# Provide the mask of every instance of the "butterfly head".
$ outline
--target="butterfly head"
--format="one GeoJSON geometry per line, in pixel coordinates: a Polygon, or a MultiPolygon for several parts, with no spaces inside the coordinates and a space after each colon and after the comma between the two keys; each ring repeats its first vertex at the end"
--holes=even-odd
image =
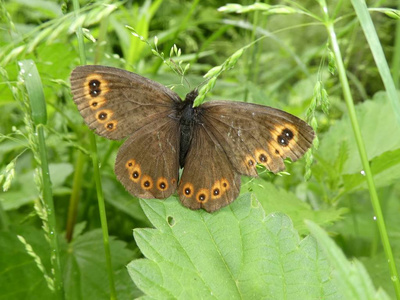
{"type": "Polygon", "coordinates": [[[193,104],[194,101],[198,95],[199,94],[197,89],[195,89],[193,90],[187,94],[184,101],[185,103],[189,103],[193,104]]]}

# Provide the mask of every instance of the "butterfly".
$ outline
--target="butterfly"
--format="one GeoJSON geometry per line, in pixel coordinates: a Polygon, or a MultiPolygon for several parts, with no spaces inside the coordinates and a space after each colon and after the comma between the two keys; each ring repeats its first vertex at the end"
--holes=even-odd
{"type": "Polygon", "coordinates": [[[211,101],[194,108],[193,103],[198,94],[197,90],[188,93],[184,101],[172,90],[156,82],[136,74],[121,69],[97,65],[78,66],[71,72],[70,82],[74,101],[86,124],[99,135],[112,140],[119,140],[128,137],[118,151],[115,164],[115,174],[126,190],[136,197],[147,199],[163,199],[169,197],[177,190],[181,203],[191,209],[204,209],[209,212],[215,211],[234,201],[239,196],[242,175],[257,177],[257,163],[275,173],[285,169],[284,158],[290,158],[293,162],[300,158],[310,147],[314,138],[314,131],[306,122],[286,112],[273,108],[255,104],[231,101],[211,101]],[[179,168],[183,168],[182,174],[179,179],[179,168]]]}

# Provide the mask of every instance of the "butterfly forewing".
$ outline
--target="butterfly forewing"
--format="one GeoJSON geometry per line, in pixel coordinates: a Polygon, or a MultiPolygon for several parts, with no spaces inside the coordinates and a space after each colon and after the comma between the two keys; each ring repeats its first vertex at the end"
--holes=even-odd
{"type": "Polygon", "coordinates": [[[240,177],[232,167],[227,155],[218,143],[214,140],[212,135],[200,124],[195,126],[192,142],[188,153],[186,159],[182,176],[178,189],[178,194],[183,205],[192,209],[198,209],[202,208],[210,212],[214,211],[229,204],[238,197],[240,190],[240,177]]]}
{"type": "Polygon", "coordinates": [[[115,172],[118,179],[130,193],[138,197],[147,199],[152,198],[165,199],[175,192],[178,183],[179,167],[179,124],[176,120],[169,118],[164,119],[150,123],[137,131],[132,136],[127,139],[118,152],[115,165],[115,172]]]}
{"type": "Polygon", "coordinates": [[[202,106],[203,112],[202,116],[204,125],[214,136],[217,141],[228,155],[230,161],[235,169],[241,174],[252,176],[257,176],[256,167],[256,163],[261,164],[274,173],[281,171],[285,169],[283,159],[288,158],[295,161],[304,155],[311,145],[314,137],[314,132],[308,124],[300,119],[290,114],[280,110],[269,107],[253,104],[239,102],[225,101],[215,101],[206,103],[202,106]]]}
{"type": "Polygon", "coordinates": [[[178,95],[164,86],[158,83],[133,73],[115,68],[94,65],[92,66],[82,66],[75,68],[71,75],[71,90],[76,104],[87,125],[99,135],[112,139],[121,139],[132,134],[143,126],[152,122],[166,117],[174,111],[175,104],[181,102],[178,95]]]}

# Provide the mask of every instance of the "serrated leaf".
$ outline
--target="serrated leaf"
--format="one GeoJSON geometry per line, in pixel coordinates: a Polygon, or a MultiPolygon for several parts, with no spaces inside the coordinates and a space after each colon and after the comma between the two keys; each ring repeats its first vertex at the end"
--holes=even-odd
{"type": "Polygon", "coordinates": [[[349,262],[341,250],[328,236],[320,227],[311,221],[307,221],[307,225],[311,232],[323,249],[331,263],[335,267],[335,271],[333,273],[344,296],[344,299],[358,299],[362,300],[367,299],[389,299],[384,290],[380,289],[376,290],[364,266],[357,260],[353,260],[353,262],[349,262]]]}
{"type": "MultiPolygon", "coordinates": [[[[356,111],[367,153],[369,161],[387,151],[392,151],[400,148],[400,139],[395,137],[400,137],[400,128],[397,123],[392,107],[387,99],[386,93],[380,92],[374,95],[373,100],[366,101],[356,106],[356,111]]],[[[350,155],[344,164],[342,174],[350,174],[359,173],[362,169],[362,165],[359,156],[355,139],[351,127],[349,119],[345,117],[330,128],[327,134],[322,139],[318,153],[322,158],[330,162],[338,157],[340,144],[346,143],[350,155]]]]}
{"type": "MultiPolygon", "coordinates": [[[[360,260],[363,264],[367,270],[374,282],[375,286],[379,286],[383,289],[394,299],[396,298],[396,294],[391,280],[387,280],[390,278],[390,272],[387,266],[387,260],[384,253],[382,252],[378,254],[371,257],[361,257],[360,260]]],[[[400,261],[400,257],[395,256],[396,265],[399,265],[400,261]]]]}
{"type": "Polygon", "coordinates": [[[192,211],[183,207],[176,198],[170,198],[164,201],[155,200],[141,201],[142,207],[155,229],[135,229],[134,236],[138,246],[146,258],[132,261],[128,266],[128,270],[134,282],[148,297],[158,299],[174,298],[185,299],[290,299],[329,299],[341,297],[330,277],[330,268],[326,260],[312,238],[308,237],[302,240],[294,229],[291,220],[283,214],[272,214],[267,217],[258,202],[252,202],[248,194],[242,196],[230,205],[212,214],[202,211],[192,211]]]}
{"type": "MultiPolygon", "coordinates": [[[[400,149],[393,151],[389,151],[375,158],[371,162],[371,169],[373,174],[375,178],[375,183],[376,187],[382,187],[390,185],[399,181],[400,175],[400,149]]],[[[345,190],[349,191],[357,189],[368,189],[365,177],[360,172],[356,174],[346,175],[345,174],[343,178],[345,190]]]]}
{"type": "Polygon", "coordinates": [[[262,205],[266,213],[281,212],[287,214],[292,220],[296,229],[301,234],[306,234],[308,231],[304,223],[305,219],[311,220],[319,224],[323,224],[328,225],[342,218],[343,214],[347,211],[343,208],[339,208],[331,207],[315,211],[309,204],[304,202],[297,198],[294,194],[283,189],[278,188],[269,182],[262,181],[262,179],[254,179],[252,186],[253,192],[262,205]]]}

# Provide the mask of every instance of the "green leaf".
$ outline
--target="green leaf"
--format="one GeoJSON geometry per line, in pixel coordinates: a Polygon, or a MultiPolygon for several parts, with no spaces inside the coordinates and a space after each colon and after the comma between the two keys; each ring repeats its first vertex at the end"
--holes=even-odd
{"type": "MultiPolygon", "coordinates": [[[[385,153],[375,158],[371,162],[371,170],[374,175],[375,179],[375,186],[380,187],[388,186],[399,181],[400,175],[400,149],[397,150],[385,152],[385,153]]],[[[358,174],[344,175],[343,180],[346,191],[357,189],[367,189],[367,186],[365,178],[361,173],[356,173],[358,174]]]]}
{"type": "Polygon", "coordinates": [[[112,173],[111,178],[108,176],[102,176],[102,180],[104,193],[105,198],[108,204],[112,205],[120,211],[125,213],[144,226],[148,226],[149,222],[144,214],[142,209],[137,198],[133,198],[131,194],[129,194],[119,182],[116,182],[114,173],[113,175],[112,173]]]}
{"type": "Polygon", "coordinates": [[[349,262],[341,250],[328,236],[320,227],[311,221],[307,221],[307,225],[311,232],[323,249],[331,263],[335,267],[335,271],[333,273],[342,292],[344,296],[344,299],[389,299],[384,290],[380,289],[376,290],[364,266],[357,260],[353,260],[353,262],[349,262]]]}
{"type": "Polygon", "coordinates": [[[262,181],[262,179],[254,179],[252,186],[252,190],[255,196],[259,200],[267,214],[275,212],[281,212],[288,215],[292,220],[296,229],[301,234],[306,234],[308,231],[304,223],[305,219],[311,220],[319,224],[323,224],[327,225],[332,223],[341,219],[346,210],[347,209],[331,207],[325,209],[315,210],[307,203],[302,201],[292,193],[277,187],[269,182],[262,181]]]}
{"type": "MultiPolygon", "coordinates": [[[[104,247],[101,230],[94,230],[76,238],[72,243],[63,247],[65,249],[64,258],[64,280],[66,299],[109,299],[109,286],[107,274],[105,266],[106,264],[104,247]]],[[[132,283],[126,271],[125,266],[129,259],[133,254],[130,250],[126,249],[126,244],[110,236],[110,244],[112,257],[113,269],[116,274],[117,289],[117,293],[120,299],[133,299],[141,294],[132,283]]]]}
{"type": "MultiPolygon", "coordinates": [[[[367,270],[374,282],[375,286],[381,286],[394,300],[396,297],[395,290],[394,290],[392,281],[387,279],[390,278],[390,274],[389,270],[387,266],[387,260],[383,252],[371,257],[361,257],[360,260],[363,264],[367,270]]],[[[400,257],[395,256],[396,265],[400,265],[400,257]]],[[[394,249],[396,247],[392,244],[394,249]]]]}
{"type": "MultiPolygon", "coordinates": [[[[365,1],[351,0],[351,2],[357,15],[358,20],[362,28],[375,62],[377,68],[386,90],[387,94],[387,99],[391,106],[391,114],[395,115],[397,122],[397,126],[400,125],[400,106],[398,92],[395,84],[390,72],[389,66],[384,53],[383,48],[365,1]]],[[[394,17],[394,11],[391,15],[391,17],[394,17]]]]}
{"type": "Polygon", "coordinates": [[[311,237],[301,240],[294,229],[291,220],[283,214],[272,214],[267,217],[259,204],[251,201],[249,195],[243,195],[230,205],[212,214],[202,211],[192,211],[184,207],[173,197],[163,201],[154,200],[141,202],[142,207],[155,229],[135,229],[134,236],[139,247],[146,258],[132,261],[128,266],[128,270],[136,285],[149,297],[160,299],[172,298],[189,299],[260,299],[264,298],[275,299],[329,299],[341,297],[330,277],[331,270],[324,256],[311,237]]]}
{"type": "MultiPolygon", "coordinates": [[[[386,93],[381,92],[374,95],[372,100],[365,101],[364,103],[357,105],[356,110],[357,116],[366,148],[369,160],[370,160],[388,151],[392,151],[400,148],[400,139],[395,137],[400,137],[400,128],[397,123],[392,107],[387,99],[386,93]]],[[[362,165],[359,156],[353,154],[358,153],[354,136],[351,130],[350,122],[347,116],[330,128],[328,132],[321,141],[321,144],[318,153],[325,160],[332,163],[338,156],[339,150],[342,144],[346,143],[350,155],[344,164],[342,174],[350,174],[359,173],[362,169],[362,165]]]]}
{"type": "Polygon", "coordinates": [[[47,113],[46,104],[44,96],[43,88],[40,76],[33,60],[23,60],[18,63],[20,67],[20,73],[24,80],[29,97],[32,115],[32,119],[35,125],[42,124],[46,125],[47,121],[47,113]]]}
{"type": "MultiPolygon", "coordinates": [[[[24,205],[31,203],[38,198],[38,190],[34,182],[34,170],[27,171],[27,173],[17,176],[15,181],[12,185],[9,191],[1,194],[0,199],[1,204],[4,210],[9,210],[16,209],[24,205]]],[[[61,188],[67,178],[73,171],[71,164],[67,163],[55,163],[49,165],[50,174],[52,181],[53,194],[57,195],[59,193],[65,194],[65,188],[61,188]]]]}
{"type": "MultiPolygon", "coordinates": [[[[109,299],[109,287],[105,264],[104,248],[101,230],[95,230],[77,237],[71,244],[66,244],[64,240],[61,244],[62,248],[62,260],[66,299],[109,299]]],[[[49,290],[42,274],[32,257],[27,254],[24,246],[18,239],[15,232],[0,232],[0,274],[0,299],[14,300],[25,299],[54,299],[54,294],[49,290]]],[[[132,299],[138,297],[141,293],[133,284],[126,270],[125,264],[134,256],[132,252],[126,248],[126,243],[110,238],[112,258],[119,299],[132,299]]],[[[25,226],[11,228],[19,234],[23,235],[32,247],[34,252],[40,257],[48,273],[50,272],[49,246],[45,239],[42,231],[25,226]]]]}
{"type": "MultiPolygon", "coordinates": [[[[0,299],[14,300],[25,299],[52,299],[53,295],[47,286],[42,273],[37,266],[33,258],[27,254],[25,247],[17,238],[16,234],[11,232],[0,232],[0,270],[0,288],[1,292],[0,299]],[[35,297],[31,298],[33,294],[35,297]]],[[[27,228],[24,231],[24,236],[28,239],[28,243],[33,246],[35,253],[41,256],[48,252],[48,244],[44,238],[43,233],[37,229],[27,228]]]]}
{"type": "Polygon", "coordinates": [[[374,11],[378,12],[383,13],[391,18],[396,19],[394,20],[399,20],[400,18],[400,10],[393,9],[389,8],[368,8],[368,10],[373,12],[374,11]]]}

